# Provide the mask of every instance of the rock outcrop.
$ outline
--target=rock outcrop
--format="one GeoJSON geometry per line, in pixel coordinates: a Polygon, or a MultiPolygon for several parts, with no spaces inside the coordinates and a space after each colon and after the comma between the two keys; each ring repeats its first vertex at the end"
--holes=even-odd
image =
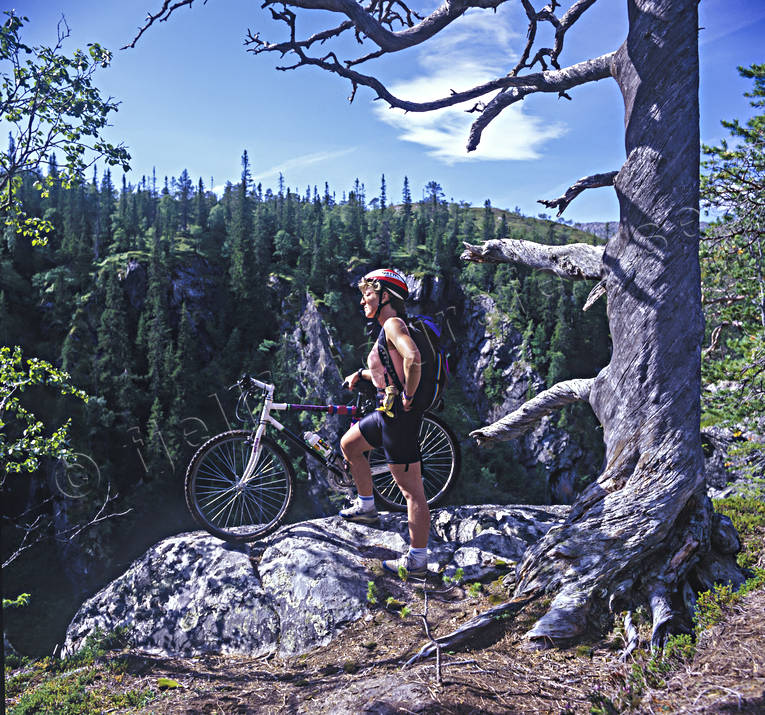
{"type": "MultiPolygon", "coordinates": [[[[545,388],[544,382],[528,362],[523,352],[522,336],[498,310],[492,298],[484,294],[471,300],[466,300],[465,307],[459,314],[459,323],[455,329],[461,337],[461,349],[455,377],[468,398],[476,407],[482,424],[488,424],[515,410],[527,401],[529,394],[536,394],[545,388]],[[488,374],[493,376],[494,385],[489,385],[488,374]]],[[[576,497],[576,477],[599,472],[599,465],[594,464],[594,457],[583,450],[575,436],[554,426],[554,417],[549,416],[542,419],[536,427],[521,438],[511,443],[515,451],[515,461],[530,470],[541,464],[547,474],[550,499],[556,503],[571,504],[576,497]]]]}
{"type": "MultiPolygon", "coordinates": [[[[333,356],[336,352],[332,338],[325,324],[322,314],[312,296],[305,293],[297,323],[287,337],[296,358],[296,381],[301,387],[305,402],[319,404],[329,404],[337,401],[343,378],[333,356]]],[[[328,481],[326,471],[319,462],[305,458],[308,475],[306,508],[310,507],[310,517],[326,516],[336,513],[338,507],[329,500],[334,492],[328,481]]],[[[339,440],[348,425],[348,419],[335,416],[322,416],[321,434],[333,445],[339,445],[339,440]]],[[[314,430],[310,415],[304,414],[300,420],[304,430],[314,430]]]]}
{"type": "Polygon", "coordinates": [[[765,437],[760,433],[745,429],[739,429],[718,425],[706,427],[702,431],[702,446],[704,451],[705,473],[709,496],[713,498],[720,498],[732,495],[751,485],[751,478],[761,476],[765,467],[765,451],[762,447],[765,442],[765,437]]]}
{"type": "MultiPolygon", "coordinates": [[[[68,628],[64,653],[75,652],[97,628],[107,632],[124,627],[131,646],[163,656],[188,656],[209,652],[258,655],[274,652],[288,657],[328,643],[343,626],[363,617],[367,611],[366,593],[379,559],[393,557],[405,549],[406,518],[403,514],[382,514],[380,528],[348,523],[334,517],[288,525],[254,545],[233,546],[199,531],[165,539],[150,549],[121,576],[83,604],[68,628]]],[[[514,567],[529,544],[535,542],[565,516],[567,507],[476,506],[434,510],[431,538],[431,570],[453,573],[461,566],[466,580],[472,581],[506,574],[513,579],[514,567]]]]}

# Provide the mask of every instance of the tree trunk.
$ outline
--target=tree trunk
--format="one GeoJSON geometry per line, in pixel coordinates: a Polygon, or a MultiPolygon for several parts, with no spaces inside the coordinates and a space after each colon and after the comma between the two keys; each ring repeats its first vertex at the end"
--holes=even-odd
{"type": "Polygon", "coordinates": [[[612,71],[625,99],[626,161],[614,181],[620,204],[620,229],[605,248],[603,267],[613,348],[612,362],[594,380],[589,399],[604,430],[606,466],[598,481],[582,494],[566,521],[528,551],[520,567],[516,598],[553,590],[557,593],[547,613],[526,636],[536,643],[564,643],[601,624],[608,607],[614,612],[650,602],[654,618],[654,644],[662,639],[687,580],[695,587],[708,587],[711,572],[741,582],[741,574],[730,559],[712,554],[712,508],[706,493],[700,435],[700,357],[703,332],[698,254],[699,146],[697,0],[629,0],[629,34],[613,60],[612,71]]]}

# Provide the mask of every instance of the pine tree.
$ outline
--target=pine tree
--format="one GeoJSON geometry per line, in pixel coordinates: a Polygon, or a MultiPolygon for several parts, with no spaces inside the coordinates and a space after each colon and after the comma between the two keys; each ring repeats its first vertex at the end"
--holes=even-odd
{"type": "Polygon", "coordinates": [[[503,211],[501,215],[500,225],[497,229],[496,238],[501,239],[509,237],[509,227],[507,221],[507,214],[503,211]]]}
{"type": "Polygon", "coordinates": [[[187,232],[191,211],[191,200],[193,192],[193,184],[189,176],[187,169],[184,168],[178,180],[177,185],[176,194],[178,205],[178,211],[181,231],[187,232]]]}
{"type": "Polygon", "coordinates": [[[555,384],[570,377],[567,360],[567,356],[574,352],[571,309],[571,300],[569,292],[564,288],[560,293],[556,310],[556,322],[550,343],[549,357],[550,361],[547,379],[547,386],[555,384]]]}
{"type": "Polygon", "coordinates": [[[166,380],[169,376],[166,371],[166,353],[172,345],[169,318],[169,308],[167,298],[167,286],[169,282],[169,274],[166,254],[163,248],[161,236],[156,231],[153,237],[151,260],[149,269],[145,331],[144,335],[150,394],[154,399],[166,395],[166,380]]]}
{"type": "Polygon", "coordinates": [[[481,227],[482,233],[482,240],[485,241],[491,240],[495,238],[495,219],[490,199],[486,199],[484,203],[484,208],[481,227]]]}
{"type": "Polygon", "coordinates": [[[112,405],[118,404],[123,396],[121,393],[126,387],[124,380],[118,380],[119,376],[131,373],[131,353],[128,330],[127,313],[123,291],[115,271],[109,271],[106,278],[106,292],[104,309],[102,313],[98,331],[95,365],[95,380],[100,394],[104,395],[112,405]]]}
{"type": "Polygon", "coordinates": [[[89,233],[85,209],[84,191],[81,177],[79,177],[65,193],[64,231],[61,246],[63,254],[71,264],[78,284],[82,284],[86,280],[92,257],[91,237],[89,233]]]}
{"type": "Polygon", "coordinates": [[[207,230],[208,209],[204,189],[203,179],[200,177],[195,198],[195,222],[203,232],[207,230]]]}
{"type": "Polygon", "coordinates": [[[401,219],[400,240],[402,245],[407,247],[411,251],[416,244],[412,239],[411,235],[412,213],[412,200],[408,177],[405,175],[404,180],[402,194],[402,206],[401,219]]]}
{"type": "Polygon", "coordinates": [[[231,289],[235,299],[241,301],[248,301],[250,297],[250,287],[252,283],[252,253],[251,249],[252,229],[252,215],[248,188],[251,180],[248,155],[246,149],[242,156],[242,171],[241,180],[236,189],[236,196],[233,202],[232,216],[228,239],[230,247],[230,263],[229,272],[231,289]]]}
{"type": "Polygon", "coordinates": [[[99,230],[99,242],[105,252],[108,252],[112,246],[114,238],[113,215],[116,205],[116,201],[115,190],[112,182],[110,169],[107,168],[102,177],[99,195],[99,213],[100,217],[99,230]]]}

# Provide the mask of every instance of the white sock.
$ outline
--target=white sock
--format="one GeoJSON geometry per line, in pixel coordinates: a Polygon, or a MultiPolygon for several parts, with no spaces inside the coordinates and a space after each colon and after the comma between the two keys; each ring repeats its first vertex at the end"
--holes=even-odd
{"type": "Polygon", "coordinates": [[[374,510],[375,506],[374,501],[374,496],[363,496],[359,494],[358,495],[359,502],[362,507],[364,511],[370,511],[374,510]]]}
{"type": "Polygon", "coordinates": [[[419,548],[411,547],[410,545],[409,552],[409,556],[414,564],[419,566],[423,565],[427,563],[428,547],[419,548]]]}

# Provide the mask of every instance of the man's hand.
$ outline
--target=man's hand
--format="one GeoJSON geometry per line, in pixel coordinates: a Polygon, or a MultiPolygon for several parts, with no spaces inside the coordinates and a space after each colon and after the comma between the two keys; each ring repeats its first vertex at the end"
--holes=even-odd
{"type": "Polygon", "coordinates": [[[402,395],[402,405],[404,410],[408,412],[413,408],[413,398],[411,398],[406,395],[402,395]]]}

